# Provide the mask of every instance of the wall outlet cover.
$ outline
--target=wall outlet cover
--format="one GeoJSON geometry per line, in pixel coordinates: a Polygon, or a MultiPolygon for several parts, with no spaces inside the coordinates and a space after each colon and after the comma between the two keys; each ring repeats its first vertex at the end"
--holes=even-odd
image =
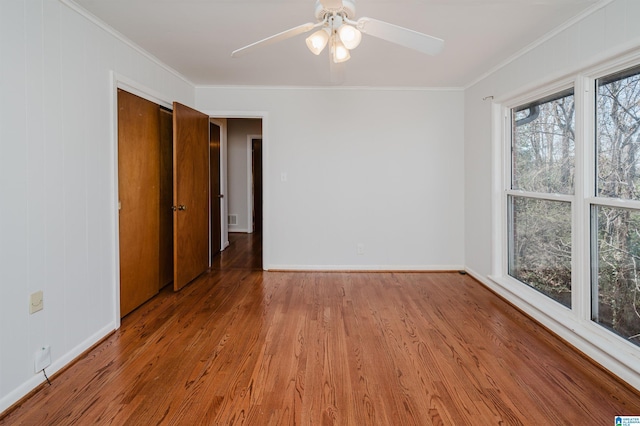
{"type": "Polygon", "coordinates": [[[44,346],[38,350],[34,355],[34,371],[37,373],[43,370],[51,365],[51,350],[50,346],[44,346]]]}
{"type": "Polygon", "coordinates": [[[30,295],[29,306],[29,310],[30,314],[32,314],[39,311],[43,309],[43,293],[42,291],[38,291],[30,295]]]}

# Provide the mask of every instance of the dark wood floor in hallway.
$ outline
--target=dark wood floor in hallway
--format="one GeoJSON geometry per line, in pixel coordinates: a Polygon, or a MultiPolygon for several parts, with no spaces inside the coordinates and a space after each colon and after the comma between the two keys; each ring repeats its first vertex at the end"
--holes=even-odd
{"type": "Polygon", "coordinates": [[[487,425],[491,424],[526,425],[613,425],[615,415],[640,415],[640,395],[601,370],[468,276],[453,273],[262,272],[249,257],[238,256],[233,250],[250,247],[260,238],[237,235],[230,248],[214,263],[214,268],[178,293],[165,291],[123,319],[121,328],[0,421],[0,424],[51,425],[84,424],[177,425],[487,425]]]}

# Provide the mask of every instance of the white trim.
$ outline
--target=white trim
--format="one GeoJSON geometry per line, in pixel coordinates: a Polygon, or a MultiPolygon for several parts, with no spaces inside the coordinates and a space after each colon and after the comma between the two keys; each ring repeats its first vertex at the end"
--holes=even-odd
{"type": "Polygon", "coordinates": [[[559,34],[563,31],[575,25],[597,11],[615,0],[601,0],[579,14],[574,16],[570,19],[546,34],[518,51],[514,54],[490,69],[467,84],[463,88],[464,90],[468,89],[498,71],[502,68],[508,65],[559,34]]]}
{"type": "Polygon", "coordinates": [[[590,316],[590,286],[581,283],[590,282],[589,262],[580,261],[588,258],[590,239],[588,209],[584,202],[588,184],[588,175],[590,170],[586,163],[591,156],[588,148],[589,120],[587,113],[590,103],[587,98],[588,86],[582,77],[578,76],[575,81],[574,92],[575,119],[574,164],[574,192],[575,196],[572,205],[572,249],[571,276],[572,284],[571,305],[578,320],[588,321],[590,316]]]}
{"type": "Polygon", "coordinates": [[[110,151],[114,154],[109,160],[111,163],[111,169],[113,173],[112,184],[112,210],[113,214],[111,221],[114,267],[113,300],[113,321],[117,330],[121,324],[120,305],[120,254],[119,249],[120,245],[119,238],[119,183],[118,179],[119,175],[118,162],[118,77],[116,73],[111,72],[111,81],[112,85],[111,94],[111,126],[112,132],[110,139],[112,146],[110,151]]]}
{"type": "MultiPolygon", "coordinates": [[[[61,356],[55,359],[55,361],[48,367],[45,370],[49,375],[54,374],[75,360],[99,341],[103,339],[116,329],[119,328],[113,323],[109,323],[61,356]]],[[[2,413],[34,389],[45,381],[44,375],[36,372],[31,378],[26,381],[21,383],[18,387],[11,390],[10,392],[0,399],[0,413],[2,413]]]]}
{"type": "Polygon", "coordinates": [[[573,88],[575,94],[575,83],[576,79],[575,74],[570,74],[544,82],[535,82],[510,92],[497,97],[494,102],[499,103],[509,111],[511,109],[530,102],[573,88]]]}
{"type": "Polygon", "coordinates": [[[640,200],[628,200],[615,198],[597,197],[587,197],[587,201],[591,204],[612,207],[628,209],[640,210],[640,200]]]}
{"type": "Polygon", "coordinates": [[[148,52],[144,50],[122,34],[89,12],[73,0],[58,0],[59,2],[68,7],[80,15],[128,46],[135,51],[151,61],[156,65],[170,73],[192,87],[196,86],[184,76],[174,69],[170,67],[148,52]]]}
{"type": "Polygon", "coordinates": [[[264,270],[302,271],[335,271],[340,272],[357,271],[362,272],[373,271],[408,272],[415,271],[419,272],[452,271],[464,271],[464,266],[459,264],[453,265],[364,265],[360,264],[350,265],[309,265],[275,264],[264,270]]]}
{"type": "Polygon", "coordinates": [[[574,195],[561,194],[549,193],[541,193],[519,190],[510,190],[508,189],[504,192],[508,195],[519,197],[533,198],[535,199],[551,201],[568,202],[572,203],[575,199],[574,195]]]}
{"type": "Polygon", "coordinates": [[[636,47],[623,56],[615,55],[606,62],[598,62],[572,75],[552,80],[547,84],[536,83],[509,96],[503,96],[494,101],[492,112],[492,197],[492,224],[493,228],[491,275],[485,277],[471,270],[467,270],[472,276],[585,354],[635,388],[640,389],[640,349],[631,342],[591,320],[591,227],[590,208],[592,204],[640,210],[640,201],[596,197],[594,193],[594,119],[593,90],[595,78],[613,73],[640,64],[640,49],[636,47]],[[568,84],[573,84],[574,92],[576,127],[575,144],[575,195],[540,194],[510,190],[510,108],[566,89],[568,84]],[[572,202],[572,309],[568,308],[508,275],[508,247],[506,197],[510,194],[545,199],[572,202]]]}
{"type": "MultiPolygon", "coordinates": [[[[226,121],[210,117],[208,122],[212,123],[220,128],[220,168],[219,170],[220,194],[224,196],[220,199],[220,227],[221,225],[220,246],[222,252],[229,244],[228,237],[227,208],[227,196],[228,198],[226,171],[226,121]]],[[[210,253],[210,257],[213,258],[213,253],[210,253]]]]}
{"type": "Polygon", "coordinates": [[[252,233],[252,229],[251,231],[249,228],[243,228],[235,227],[234,225],[230,225],[229,232],[232,233],[248,233],[246,234],[252,233]]]}
{"type": "Polygon", "coordinates": [[[495,275],[501,270],[501,266],[504,262],[504,254],[502,248],[506,246],[506,233],[502,224],[506,222],[506,209],[502,206],[506,206],[506,192],[503,188],[505,169],[505,150],[503,139],[506,132],[506,109],[499,104],[493,102],[492,107],[491,139],[492,138],[491,190],[492,197],[491,204],[492,209],[491,216],[492,229],[494,230],[491,245],[492,260],[491,271],[495,275]]]}
{"type": "Polygon", "coordinates": [[[117,91],[120,89],[127,91],[159,105],[172,109],[172,103],[167,100],[169,97],[152,90],[136,81],[111,71],[112,91],[112,135],[111,135],[113,158],[110,159],[113,172],[113,204],[114,217],[112,218],[114,261],[115,273],[114,292],[113,290],[114,316],[113,320],[116,330],[121,326],[120,304],[120,266],[119,261],[120,257],[119,232],[119,195],[118,191],[119,185],[118,154],[118,116],[117,91]]]}
{"type": "Polygon", "coordinates": [[[170,110],[173,110],[173,102],[166,100],[162,94],[146,86],[116,72],[112,72],[117,83],[117,88],[121,89],[142,98],[159,105],[170,110]]]}
{"type": "Polygon", "coordinates": [[[418,91],[432,91],[436,92],[449,91],[465,91],[466,87],[420,87],[386,86],[377,87],[369,86],[283,86],[243,85],[219,85],[214,84],[210,85],[195,85],[196,91],[199,89],[234,90],[302,90],[307,91],[311,90],[328,91],[409,91],[413,92],[418,91]]]}
{"type": "Polygon", "coordinates": [[[541,294],[518,283],[513,286],[508,278],[496,276],[489,276],[487,280],[478,273],[468,268],[466,272],[481,283],[545,327],[575,348],[588,356],[602,367],[614,374],[631,386],[640,389],[640,372],[635,369],[640,363],[640,358],[637,347],[614,334],[591,322],[578,319],[566,308],[548,298],[544,301],[545,305],[556,304],[546,312],[539,309],[536,305],[541,294]]]}

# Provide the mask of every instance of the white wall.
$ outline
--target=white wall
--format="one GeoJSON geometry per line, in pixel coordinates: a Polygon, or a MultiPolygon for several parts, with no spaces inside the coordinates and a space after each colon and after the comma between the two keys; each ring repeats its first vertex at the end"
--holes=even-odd
{"type": "MultiPolygon", "coordinates": [[[[43,345],[51,345],[53,363],[46,371],[53,374],[117,326],[117,250],[114,76],[159,100],[194,104],[196,88],[64,3],[54,0],[0,1],[0,283],[0,412],[43,381],[43,376],[33,372],[33,354],[43,345]],[[44,310],[29,316],[28,295],[38,290],[44,290],[44,310]]],[[[231,89],[198,89],[199,109],[219,111],[264,111],[271,127],[265,143],[265,186],[272,237],[266,250],[272,254],[271,267],[423,269],[463,267],[463,214],[463,95],[462,91],[231,89]],[[356,255],[356,243],[364,244],[364,255],[356,255]],[[288,182],[280,182],[280,172],[288,172],[288,182]]]]}
{"type": "Polygon", "coordinates": [[[232,118],[227,120],[228,126],[228,191],[229,215],[234,214],[238,216],[237,225],[229,225],[229,232],[252,232],[252,218],[249,214],[249,191],[251,167],[248,161],[250,154],[247,144],[247,137],[250,135],[262,135],[262,124],[260,119],[252,119],[232,118]]]}
{"type": "Polygon", "coordinates": [[[479,81],[465,91],[465,218],[465,257],[467,269],[475,276],[586,353],[624,379],[638,387],[640,383],[640,372],[638,351],[628,358],[636,364],[630,368],[607,356],[606,352],[617,352],[613,344],[604,349],[595,348],[574,331],[584,329],[585,323],[573,313],[571,317],[560,320],[548,317],[506,291],[490,279],[493,259],[491,255],[492,237],[501,231],[493,227],[494,219],[499,211],[492,212],[492,171],[501,164],[493,162],[491,126],[492,114],[492,99],[482,100],[491,95],[496,101],[520,94],[568,75],[574,74],[631,49],[640,49],[640,27],[636,18],[640,15],[640,3],[636,0],[616,0],[569,26],[479,81]]]}
{"type": "Polygon", "coordinates": [[[4,0],[0,2],[0,246],[0,412],[44,380],[33,372],[33,353],[43,345],[52,345],[53,364],[47,371],[53,373],[113,329],[117,325],[115,290],[117,286],[113,72],[140,89],[167,101],[176,100],[206,111],[263,111],[266,267],[299,269],[437,269],[466,268],[485,283],[491,271],[492,191],[491,106],[484,96],[499,97],[576,70],[640,43],[640,1],[617,0],[465,90],[381,90],[256,88],[193,88],[189,83],[57,0],[4,0]],[[44,311],[28,315],[28,295],[37,290],[44,290],[44,311]],[[364,254],[357,254],[357,244],[362,244],[364,254]]]}
{"type": "Polygon", "coordinates": [[[227,111],[264,111],[263,134],[265,209],[265,267],[291,269],[443,269],[460,268],[464,265],[463,248],[464,215],[463,94],[461,90],[415,90],[252,88],[201,88],[196,88],[196,107],[204,112],[227,111]],[[363,244],[364,254],[357,254],[357,244],[363,244]],[[282,172],[287,174],[287,181],[281,181],[282,172]]]}
{"type": "Polygon", "coordinates": [[[33,373],[33,354],[43,345],[51,345],[53,364],[46,372],[53,373],[112,330],[117,322],[114,292],[118,278],[115,255],[115,164],[113,86],[112,71],[168,100],[192,104],[195,90],[192,86],[57,0],[1,0],[0,5],[0,168],[0,413],[44,380],[43,375],[33,373]],[[38,290],[44,290],[44,310],[31,315],[28,311],[29,294],[38,290]]]}

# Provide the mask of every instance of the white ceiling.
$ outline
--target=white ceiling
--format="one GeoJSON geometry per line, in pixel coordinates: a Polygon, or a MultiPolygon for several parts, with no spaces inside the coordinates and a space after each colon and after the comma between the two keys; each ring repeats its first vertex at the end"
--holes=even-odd
{"type": "MultiPolygon", "coordinates": [[[[332,86],[329,69],[329,56],[326,50],[318,57],[306,49],[304,34],[238,58],[230,58],[231,51],[306,22],[314,22],[314,0],[74,0],[82,7],[197,85],[332,86]]],[[[365,16],[385,21],[444,39],[445,47],[442,53],[433,57],[365,35],[360,46],[352,52],[351,59],[345,63],[343,86],[431,87],[464,87],[526,47],[577,16],[608,0],[357,0],[356,19],[365,16]]]]}

